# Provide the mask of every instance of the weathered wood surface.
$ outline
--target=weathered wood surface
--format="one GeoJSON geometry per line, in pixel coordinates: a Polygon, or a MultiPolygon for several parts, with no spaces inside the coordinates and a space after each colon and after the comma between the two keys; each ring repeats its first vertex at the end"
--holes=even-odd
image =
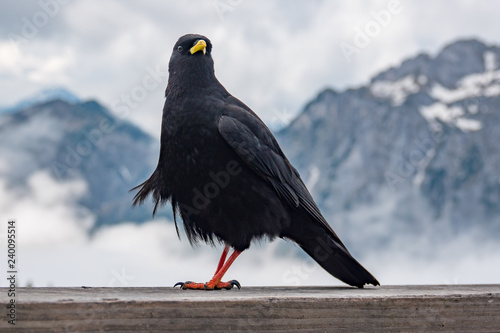
{"type": "MultiPolygon", "coordinates": [[[[17,322],[14,330],[7,322],[5,314],[1,316],[0,331],[43,332],[89,332],[100,331],[133,332],[187,331],[244,332],[260,331],[279,332],[350,332],[354,331],[371,332],[379,331],[408,332],[500,332],[500,285],[451,285],[447,286],[384,286],[375,288],[357,289],[345,287],[245,287],[241,290],[203,291],[187,291],[169,288],[18,288],[16,296],[16,310],[17,322]]],[[[8,300],[6,288],[0,288],[0,299],[5,313],[8,300]]]]}

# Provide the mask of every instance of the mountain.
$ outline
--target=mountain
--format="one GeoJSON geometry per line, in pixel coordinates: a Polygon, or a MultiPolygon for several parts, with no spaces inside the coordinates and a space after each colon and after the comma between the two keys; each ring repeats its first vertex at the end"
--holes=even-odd
{"type": "Polygon", "coordinates": [[[0,113],[5,112],[3,113],[13,112],[33,106],[37,104],[43,103],[54,100],[59,100],[64,101],[70,104],[77,104],[81,102],[79,98],[71,92],[64,88],[60,87],[50,87],[37,92],[30,96],[23,99],[17,103],[13,105],[6,107],[0,107],[0,113]]]}
{"type": "MultiPolygon", "coordinates": [[[[96,220],[95,227],[127,221],[143,221],[151,218],[151,207],[146,206],[131,208],[133,194],[128,191],[148,177],[155,168],[159,148],[156,141],[133,124],[118,118],[97,102],[92,100],[80,102],[72,98],[46,100],[50,94],[43,93],[38,96],[44,102],[32,104],[33,100],[25,101],[19,104],[30,106],[5,114],[0,114],[0,155],[2,159],[0,166],[0,178],[5,180],[10,191],[22,193],[28,189],[31,176],[38,172],[44,171],[61,184],[73,180],[81,180],[87,189],[86,195],[78,199],[78,206],[93,213],[96,220]]],[[[48,195],[55,190],[48,185],[43,191],[48,195]]],[[[69,96],[61,90],[51,96],[69,96]]]]}
{"type": "Polygon", "coordinates": [[[500,236],[500,75],[500,48],[474,40],[461,40],[446,46],[435,56],[420,54],[378,74],[366,86],[339,92],[329,89],[323,91],[305,107],[302,113],[277,135],[279,142],[292,163],[297,167],[325,215],[339,233],[349,241],[364,244],[374,242],[381,245],[402,233],[415,238],[426,233],[438,240],[466,232],[483,232],[495,237],[500,236]]]}

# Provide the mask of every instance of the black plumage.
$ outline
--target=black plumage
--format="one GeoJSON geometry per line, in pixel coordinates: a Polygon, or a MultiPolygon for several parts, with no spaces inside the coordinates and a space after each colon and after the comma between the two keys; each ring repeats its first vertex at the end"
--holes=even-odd
{"type": "Polygon", "coordinates": [[[294,241],[332,275],[350,285],[361,287],[365,284],[379,285],[378,281],[354,259],[323,217],[295,168],[288,161],[270,130],[250,108],[227,92],[215,77],[211,43],[204,35],[184,35],[175,44],[169,65],[169,75],[162,121],[160,154],[157,168],[149,179],[137,187],[140,191],[135,195],[134,204],[140,204],[151,194],[155,202],[154,215],[159,205],[170,200],[175,213],[180,213],[188,239],[192,242],[202,240],[206,242],[220,241],[234,248],[238,253],[248,248],[254,239],[264,237],[282,237],[294,241]]]}

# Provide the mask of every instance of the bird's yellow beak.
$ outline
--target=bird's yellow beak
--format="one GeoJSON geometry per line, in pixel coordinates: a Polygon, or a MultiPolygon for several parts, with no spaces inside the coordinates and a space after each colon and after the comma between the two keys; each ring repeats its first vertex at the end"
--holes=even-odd
{"type": "Polygon", "coordinates": [[[206,55],[206,47],[207,45],[205,41],[201,39],[199,40],[198,40],[196,44],[190,49],[190,53],[193,54],[194,54],[197,52],[202,51],[204,55],[205,53],[206,55]]]}

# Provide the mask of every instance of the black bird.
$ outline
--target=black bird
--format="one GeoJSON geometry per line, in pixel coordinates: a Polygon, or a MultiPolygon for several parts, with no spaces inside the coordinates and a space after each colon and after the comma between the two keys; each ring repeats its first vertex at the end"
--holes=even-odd
{"type": "Polygon", "coordinates": [[[134,199],[134,205],[141,204],[151,194],[155,202],[153,216],[160,204],[171,201],[177,233],[176,213],[180,213],[187,236],[191,244],[200,240],[211,243],[217,240],[226,244],[215,274],[208,283],[177,283],[184,289],[230,289],[235,285],[240,288],[238,281],[221,282],[223,275],[241,252],[249,248],[252,240],[264,237],[272,238],[279,237],[289,239],[295,242],[333,276],[352,286],[361,287],[366,284],[380,285],[378,281],[354,259],[322,215],[295,168],[289,162],[269,129],[251,109],[228,92],[215,77],[211,41],[202,35],[188,34],[180,38],[175,45],[169,63],[169,74],[162,120],[160,153],[157,167],[150,178],[132,190],[140,188],[134,199]],[[225,262],[230,246],[235,250],[225,262]]]}

